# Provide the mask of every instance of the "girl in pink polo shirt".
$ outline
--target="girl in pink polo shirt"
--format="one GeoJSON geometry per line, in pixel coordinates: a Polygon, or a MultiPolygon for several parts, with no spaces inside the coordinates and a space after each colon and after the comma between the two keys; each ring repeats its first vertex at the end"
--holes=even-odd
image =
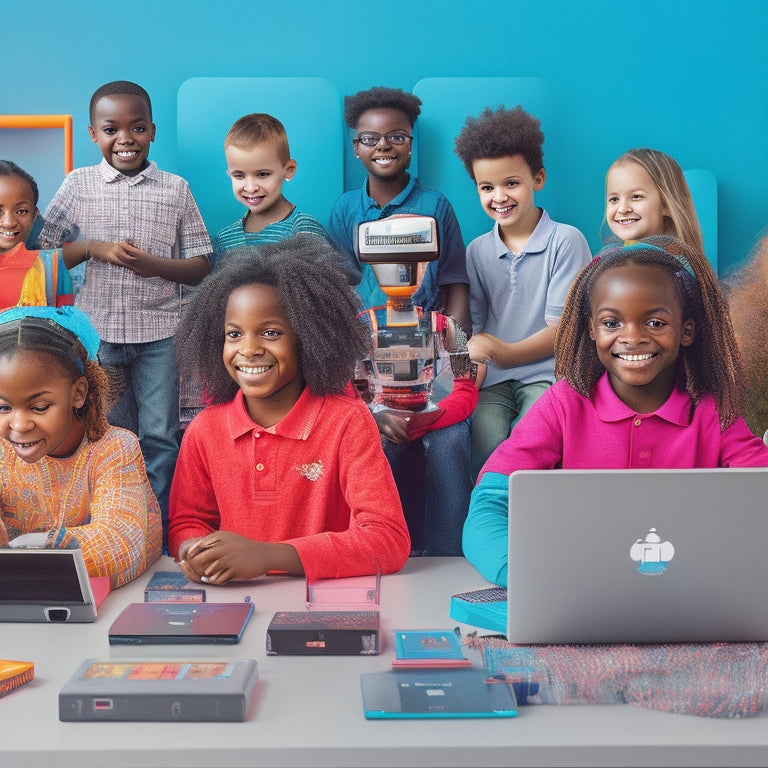
{"type": "Polygon", "coordinates": [[[463,536],[464,554],[489,581],[506,586],[507,574],[507,482],[510,473],[522,469],[707,468],[711,467],[768,466],[768,448],[749,429],[739,413],[747,382],[725,302],[713,273],[703,256],[675,239],[661,236],[607,249],[578,275],[570,290],[556,337],[556,383],[541,397],[484,465],[472,498],[463,536]]]}
{"type": "Polygon", "coordinates": [[[410,541],[396,488],[371,413],[350,385],[356,362],[367,353],[367,333],[356,317],[360,302],[334,264],[339,258],[333,247],[318,237],[304,234],[277,243],[233,251],[221,268],[206,278],[188,306],[176,336],[178,352],[188,370],[200,377],[210,403],[190,422],[183,439],[171,491],[168,547],[189,579],[213,584],[255,578],[273,570],[314,579],[398,571],[410,554],[410,541]]]}

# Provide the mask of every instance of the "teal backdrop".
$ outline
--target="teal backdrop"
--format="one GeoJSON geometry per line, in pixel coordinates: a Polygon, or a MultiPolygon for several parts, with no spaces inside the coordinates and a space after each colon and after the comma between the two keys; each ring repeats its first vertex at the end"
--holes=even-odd
{"type": "MultiPolygon", "coordinates": [[[[543,88],[530,102],[542,105],[547,185],[542,200],[554,218],[579,226],[595,250],[599,247],[605,170],[614,158],[631,147],[650,146],[672,154],[685,169],[704,170],[716,180],[716,205],[706,207],[716,237],[720,274],[741,263],[768,222],[768,1],[651,0],[626,6],[605,0],[520,0],[512,4],[458,1],[394,3],[335,0],[270,4],[196,0],[157,0],[153,4],[42,0],[27,6],[8,3],[3,47],[4,79],[0,104],[1,113],[68,113],[74,115],[74,166],[96,163],[101,157],[87,135],[89,96],[101,84],[118,78],[141,83],[152,96],[158,135],[151,155],[162,168],[194,177],[194,187],[213,199],[220,193],[222,210],[200,205],[214,230],[223,216],[238,216],[224,170],[221,128],[226,121],[214,105],[179,103],[195,88],[184,83],[201,78],[262,78],[286,80],[285,102],[294,137],[291,148],[300,165],[295,183],[303,208],[325,220],[331,194],[360,185],[363,176],[347,148],[341,113],[342,96],[378,84],[425,92],[418,160],[429,178],[448,185],[440,190],[454,200],[467,241],[485,227],[483,218],[462,210],[474,193],[469,178],[457,174],[451,136],[435,137],[432,124],[460,125],[468,114],[478,112],[476,100],[444,100],[429,114],[430,83],[447,78],[534,78],[543,88]],[[321,107],[294,92],[295,78],[323,80],[321,107]],[[189,166],[196,153],[207,155],[205,167],[189,166]],[[442,158],[450,172],[441,173],[442,158]]],[[[48,157],[11,132],[0,131],[0,154],[22,163],[48,157]]],[[[263,101],[245,88],[241,105],[234,104],[228,79],[229,112],[271,111],[280,118],[280,99],[263,101]]],[[[44,198],[60,183],[62,171],[53,146],[53,159],[45,161],[44,198]]],[[[515,91],[505,91],[492,101],[515,107],[515,91]]]]}

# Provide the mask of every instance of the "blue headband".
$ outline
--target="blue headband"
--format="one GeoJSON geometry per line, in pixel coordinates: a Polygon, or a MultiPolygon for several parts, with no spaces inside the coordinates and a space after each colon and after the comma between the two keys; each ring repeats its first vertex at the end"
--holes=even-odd
{"type": "Polygon", "coordinates": [[[593,263],[601,260],[606,257],[610,258],[623,256],[627,253],[647,251],[662,253],[678,262],[692,277],[698,281],[698,277],[689,261],[684,255],[673,253],[660,246],[640,240],[627,240],[621,245],[611,246],[600,253],[593,259],[593,263]]]}
{"type": "MultiPolygon", "coordinates": [[[[19,331],[24,326],[33,326],[41,328],[47,328],[57,335],[61,336],[61,328],[71,337],[73,342],[79,342],[89,360],[96,360],[100,342],[98,334],[85,313],[72,306],[59,307],[24,306],[10,309],[0,314],[0,326],[17,321],[19,325],[19,331]]],[[[79,370],[83,372],[83,363],[73,350],[68,354],[79,370]]]]}

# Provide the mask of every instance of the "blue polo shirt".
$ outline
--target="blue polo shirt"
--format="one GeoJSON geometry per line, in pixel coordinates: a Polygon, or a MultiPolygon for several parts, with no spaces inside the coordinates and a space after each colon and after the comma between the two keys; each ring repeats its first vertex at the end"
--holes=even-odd
{"type": "MultiPolygon", "coordinates": [[[[518,342],[559,321],[570,286],[578,273],[592,258],[587,241],[579,230],[572,226],[552,221],[544,210],[540,219],[521,253],[511,253],[500,237],[498,223],[487,233],[473,240],[467,248],[467,267],[470,277],[470,306],[474,333],[485,332],[507,342],[518,342]]],[[[514,380],[526,383],[554,380],[554,356],[506,369],[489,363],[483,387],[488,387],[503,381],[514,380]]]]}
{"type": "Polygon", "coordinates": [[[386,296],[379,288],[370,265],[361,265],[356,252],[357,229],[359,224],[397,214],[415,214],[435,217],[438,229],[439,259],[429,265],[422,284],[414,296],[415,303],[428,311],[439,309],[438,302],[438,288],[445,285],[458,284],[469,284],[465,259],[465,248],[456,216],[448,200],[439,192],[423,187],[415,176],[409,175],[409,180],[404,190],[382,208],[367,192],[367,178],[360,189],[347,192],[340,196],[335,203],[330,217],[329,234],[336,247],[356,264],[362,280],[357,288],[366,309],[386,304],[386,296]]]}

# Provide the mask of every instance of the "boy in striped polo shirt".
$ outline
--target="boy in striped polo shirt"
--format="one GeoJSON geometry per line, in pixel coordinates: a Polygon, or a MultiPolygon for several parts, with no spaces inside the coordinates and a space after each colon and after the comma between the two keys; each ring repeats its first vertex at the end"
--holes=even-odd
{"type": "Polygon", "coordinates": [[[214,242],[214,266],[218,265],[228,252],[242,246],[277,242],[300,232],[307,232],[327,238],[325,230],[315,218],[299,211],[283,196],[283,184],[293,178],[297,168],[296,160],[291,157],[285,129],[280,121],[268,114],[254,113],[242,117],[235,122],[227,133],[224,146],[227,168],[235,198],[247,207],[245,216],[219,231],[214,242]]]}

